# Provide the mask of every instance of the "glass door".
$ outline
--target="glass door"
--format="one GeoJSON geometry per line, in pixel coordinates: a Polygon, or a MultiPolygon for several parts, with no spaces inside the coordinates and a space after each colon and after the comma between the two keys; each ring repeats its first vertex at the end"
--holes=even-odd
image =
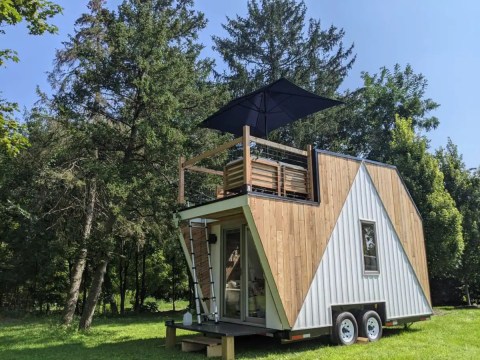
{"type": "Polygon", "coordinates": [[[265,279],[262,267],[253,240],[252,236],[248,228],[239,228],[226,229],[224,232],[222,248],[223,266],[223,288],[222,317],[229,320],[261,324],[265,323],[266,304],[265,291],[265,279]]]}
{"type": "Polygon", "coordinates": [[[222,316],[231,319],[242,320],[242,287],[241,264],[241,229],[239,228],[226,230],[224,234],[223,254],[224,268],[224,288],[223,307],[222,316]]]}
{"type": "Polygon", "coordinates": [[[245,265],[246,272],[245,276],[246,280],[246,321],[257,323],[265,323],[266,304],[265,289],[265,279],[264,274],[257,251],[256,251],[250,230],[247,227],[245,245],[246,249],[245,253],[246,253],[245,265]]]}

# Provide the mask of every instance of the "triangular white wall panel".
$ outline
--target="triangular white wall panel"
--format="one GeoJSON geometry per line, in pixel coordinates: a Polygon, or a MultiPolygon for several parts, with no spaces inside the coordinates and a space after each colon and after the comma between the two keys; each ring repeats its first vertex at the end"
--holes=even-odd
{"type": "Polygon", "coordinates": [[[364,164],[361,165],[339,217],[296,322],[293,330],[332,326],[331,306],[346,304],[377,302],[386,302],[386,319],[432,314],[431,309],[404,250],[364,164]],[[365,275],[363,271],[363,258],[360,220],[374,221],[376,225],[378,258],[380,270],[378,275],[365,275]]]}

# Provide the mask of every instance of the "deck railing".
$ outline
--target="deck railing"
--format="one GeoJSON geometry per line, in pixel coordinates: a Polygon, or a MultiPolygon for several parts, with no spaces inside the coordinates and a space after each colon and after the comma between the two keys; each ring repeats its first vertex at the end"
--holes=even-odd
{"type": "Polygon", "coordinates": [[[259,192],[279,196],[307,200],[313,200],[313,168],[312,149],[309,145],[306,150],[301,150],[256,137],[250,135],[250,126],[243,126],[243,136],[230,141],[190,159],[180,158],[179,167],[179,185],[178,200],[182,205],[187,201],[192,202],[186,195],[185,173],[189,171],[220,177],[214,194],[208,199],[204,199],[202,202],[246,192],[259,192]],[[205,166],[198,166],[198,164],[230,150],[230,155],[237,153],[236,157],[224,156],[225,162],[221,170],[209,168],[205,166]]]}

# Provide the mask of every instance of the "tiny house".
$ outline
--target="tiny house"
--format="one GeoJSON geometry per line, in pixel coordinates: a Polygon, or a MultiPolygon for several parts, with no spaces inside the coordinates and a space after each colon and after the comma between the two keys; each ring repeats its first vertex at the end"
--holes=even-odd
{"type": "Polygon", "coordinates": [[[225,350],[233,346],[233,336],[259,334],[278,337],[286,342],[330,334],[333,342],[345,345],[354,344],[359,336],[375,342],[382,336],[382,327],[425,320],[432,314],[422,219],[395,167],[367,160],[314,149],[301,150],[251,136],[246,125],[242,137],[188,160],[180,159],[179,201],[185,205],[176,216],[179,228],[179,237],[196,286],[196,322],[190,326],[169,322],[170,335],[175,328],[184,328],[223,337],[225,350]],[[205,173],[210,177],[218,175],[220,184],[212,200],[204,203],[186,203],[185,175],[190,171],[205,173]],[[222,169],[209,169],[196,164],[234,147],[241,155],[236,159],[227,158],[222,169]]]}

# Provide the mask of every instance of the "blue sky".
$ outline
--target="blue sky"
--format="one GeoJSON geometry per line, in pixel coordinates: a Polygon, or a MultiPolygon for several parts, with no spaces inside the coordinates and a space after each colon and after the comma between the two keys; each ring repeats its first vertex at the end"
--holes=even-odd
{"type": "MultiPolygon", "coordinates": [[[[432,148],[444,146],[449,136],[457,144],[468,167],[478,167],[480,163],[480,123],[476,104],[480,102],[477,87],[480,82],[480,2],[473,0],[452,1],[436,0],[363,0],[306,0],[309,17],[319,18],[325,28],[334,25],[345,30],[345,40],[347,44],[354,43],[357,60],[343,87],[353,89],[362,85],[360,77],[361,70],[376,73],[382,65],[392,69],[396,62],[402,65],[411,64],[415,72],[424,74],[429,83],[426,95],[442,105],[433,114],[441,120],[439,128],[427,134],[431,141],[432,148]]],[[[6,28],[7,34],[1,36],[1,48],[16,48],[22,61],[18,64],[8,63],[6,69],[0,69],[0,89],[3,93],[1,97],[28,107],[36,100],[35,89],[37,85],[47,91],[46,72],[51,70],[55,52],[73,29],[74,20],[86,9],[87,0],[56,0],[64,9],[64,13],[53,21],[60,29],[59,35],[46,35],[39,37],[28,36],[24,27],[6,28]]],[[[219,60],[211,49],[212,43],[210,38],[211,34],[224,35],[221,24],[225,22],[226,16],[246,15],[246,0],[196,0],[196,8],[204,12],[209,22],[207,27],[200,35],[200,41],[207,46],[204,53],[219,60]]],[[[114,7],[119,0],[107,0],[108,5],[114,7]]]]}

